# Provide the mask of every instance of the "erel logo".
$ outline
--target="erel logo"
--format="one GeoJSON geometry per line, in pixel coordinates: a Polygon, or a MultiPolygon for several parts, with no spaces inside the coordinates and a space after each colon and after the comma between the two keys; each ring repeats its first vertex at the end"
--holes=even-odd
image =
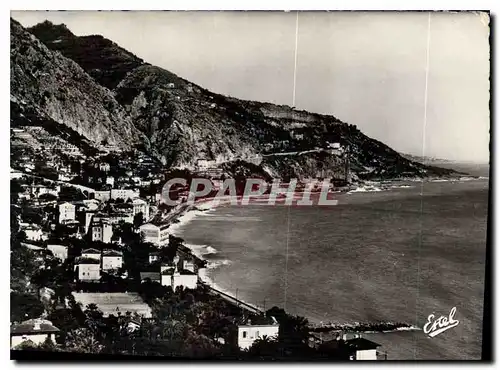
{"type": "Polygon", "coordinates": [[[430,337],[434,337],[446,331],[447,330],[457,326],[459,323],[459,321],[454,319],[454,316],[456,312],[456,307],[453,307],[450,312],[449,317],[443,316],[439,317],[438,319],[434,319],[435,315],[433,314],[429,315],[427,320],[428,320],[423,329],[424,333],[428,334],[430,337]]]}

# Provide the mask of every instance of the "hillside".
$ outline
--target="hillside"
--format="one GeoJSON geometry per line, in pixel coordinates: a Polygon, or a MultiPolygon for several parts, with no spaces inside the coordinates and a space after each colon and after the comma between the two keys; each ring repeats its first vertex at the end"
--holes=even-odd
{"type": "Polygon", "coordinates": [[[199,159],[214,160],[220,167],[229,162],[242,161],[256,165],[273,176],[330,176],[342,178],[345,172],[345,158],[349,158],[350,180],[363,179],[452,175],[454,171],[424,165],[405,158],[384,144],[365,135],[355,127],[332,116],[299,111],[290,107],[238,99],[213,93],[162,68],[150,65],[102,36],[75,36],[63,25],[56,26],[47,21],[29,29],[46,44],[44,46],[14,21],[11,42],[13,49],[11,59],[16,78],[23,82],[13,88],[15,100],[38,107],[41,114],[47,114],[54,120],[65,124],[83,136],[95,142],[105,138],[129,148],[139,142],[145,142],[145,150],[168,167],[182,167],[193,168],[199,159]],[[21,52],[18,39],[29,45],[29,58],[21,52]],[[334,143],[340,144],[342,151],[332,149],[334,143]],[[98,118],[93,120],[94,127],[86,119],[90,116],[98,118]],[[50,76],[45,76],[43,71],[53,70],[50,76]],[[65,99],[72,101],[72,106],[64,104],[65,99]],[[38,63],[42,65],[42,72],[37,70],[38,63]],[[53,77],[64,74],[65,79],[53,77]]]}
{"type": "Polygon", "coordinates": [[[19,121],[23,121],[27,114],[38,116],[38,120],[31,121],[54,121],[67,127],[89,140],[96,146],[103,144],[111,145],[121,148],[128,148],[147,140],[140,131],[135,128],[129,116],[108,89],[96,83],[78,64],[56,52],[50,50],[34,36],[26,31],[20,24],[15,21],[11,20],[11,104],[16,107],[11,112],[11,126],[15,126],[19,121]]]}

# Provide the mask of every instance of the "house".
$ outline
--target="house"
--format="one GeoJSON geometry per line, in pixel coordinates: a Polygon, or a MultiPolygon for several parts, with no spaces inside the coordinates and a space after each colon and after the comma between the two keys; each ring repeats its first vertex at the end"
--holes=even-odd
{"type": "Polygon", "coordinates": [[[215,166],[216,165],[216,161],[212,160],[199,159],[197,162],[197,166],[196,166],[198,171],[203,171],[215,166]]]}
{"type": "Polygon", "coordinates": [[[39,319],[31,319],[33,320],[28,320],[21,323],[12,325],[10,329],[10,345],[12,349],[24,342],[30,341],[37,345],[44,343],[48,338],[54,342],[55,342],[55,334],[59,332],[58,328],[52,325],[51,321],[39,319]]]}
{"type": "Polygon", "coordinates": [[[124,223],[128,223],[132,224],[133,222],[133,216],[131,212],[130,213],[124,212],[116,212],[109,215],[109,221],[110,221],[112,225],[118,224],[123,221],[124,223]]]}
{"type": "Polygon", "coordinates": [[[35,224],[20,224],[20,230],[24,232],[26,236],[27,240],[36,241],[40,241],[45,239],[45,236],[40,226],[35,224]]]}
{"type": "Polygon", "coordinates": [[[107,176],[106,181],[105,183],[111,185],[111,187],[113,187],[115,182],[115,181],[114,177],[110,176],[107,176]]]}
{"type": "Polygon", "coordinates": [[[113,228],[110,222],[106,219],[102,219],[98,221],[93,221],[91,224],[91,233],[92,241],[100,241],[106,243],[110,243],[113,233],[113,228]]]}
{"type": "Polygon", "coordinates": [[[111,198],[111,191],[109,190],[97,190],[95,191],[94,192],[94,199],[96,199],[102,202],[109,201],[111,198]]]}
{"type": "Polygon", "coordinates": [[[75,260],[75,268],[78,267],[78,279],[81,281],[99,281],[101,276],[100,271],[100,261],[92,258],[78,257],[75,260]]]}
{"type": "Polygon", "coordinates": [[[86,211],[85,214],[85,234],[87,234],[89,230],[91,223],[92,219],[96,213],[95,211],[86,211]]]}
{"type": "Polygon", "coordinates": [[[174,269],[170,268],[164,270],[161,274],[161,284],[165,286],[171,286],[175,292],[176,288],[181,286],[187,289],[196,289],[198,281],[198,275],[190,271],[184,270],[177,271],[174,269]]]}
{"type": "Polygon", "coordinates": [[[71,221],[75,220],[75,206],[69,202],[65,202],[59,205],[59,223],[63,223],[66,221],[71,221]]]}
{"type": "Polygon", "coordinates": [[[153,252],[149,253],[149,262],[150,264],[155,262],[159,260],[159,256],[158,252],[153,252]]]}
{"type": "Polygon", "coordinates": [[[195,263],[194,259],[190,258],[181,258],[180,260],[179,269],[181,270],[185,270],[195,273],[195,263]]]}
{"type": "Polygon", "coordinates": [[[10,172],[10,179],[18,179],[23,177],[25,175],[20,171],[11,169],[10,172]]]}
{"type": "Polygon", "coordinates": [[[132,201],[133,209],[133,214],[134,216],[139,213],[142,213],[144,220],[148,220],[149,218],[149,205],[145,200],[138,198],[137,198],[132,201]]]}
{"type": "Polygon", "coordinates": [[[101,258],[101,252],[98,250],[93,248],[90,248],[82,250],[81,255],[82,258],[89,258],[97,260],[100,260],[101,258]]]}
{"type": "Polygon", "coordinates": [[[113,270],[117,270],[121,268],[123,264],[123,254],[121,251],[109,250],[105,250],[102,255],[102,268],[104,271],[113,270]]]}
{"type": "Polygon", "coordinates": [[[142,324],[135,320],[131,320],[127,323],[126,328],[126,330],[128,334],[134,333],[135,332],[140,329],[141,325],[142,324]]]}
{"type": "Polygon", "coordinates": [[[279,324],[274,317],[260,316],[254,316],[250,319],[244,320],[242,323],[238,325],[238,346],[242,349],[247,349],[251,347],[255,340],[264,336],[271,338],[277,338],[279,334],[279,324]]]}
{"type": "Polygon", "coordinates": [[[64,262],[67,258],[68,256],[68,247],[63,245],[49,244],[48,243],[47,248],[47,249],[51,251],[54,257],[55,257],[59,259],[64,262]]]}
{"type": "Polygon", "coordinates": [[[102,312],[104,317],[108,317],[111,315],[117,316],[118,313],[125,314],[127,311],[145,318],[152,318],[152,309],[143,300],[138,293],[130,292],[113,292],[99,293],[95,292],[89,293],[85,293],[71,292],[76,301],[81,303],[82,307],[86,307],[88,304],[93,303],[97,305],[98,309],[102,312]]]}
{"type": "Polygon", "coordinates": [[[381,346],[381,345],[362,337],[356,333],[355,338],[346,340],[346,335],[344,335],[344,339],[350,348],[352,353],[351,358],[353,360],[377,360],[377,348],[381,346]]]}
{"type": "Polygon", "coordinates": [[[140,277],[141,283],[147,281],[148,279],[152,282],[156,282],[161,283],[161,276],[159,272],[140,272],[140,277]]]}
{"type": "Polygon", "coordinates": [[[144,237],[145,242],[149,242],[158,245],[164,245],[168,243],[168,239],[169,235],[168,230],[169,224],[163,224],[159,225],[151,223],[146,223],[148,224],[140,225],[139,229],[141,233],[144,237]]]}
{"type": "Polygon", "coordinates": [[[128,199],[133,199],[139,196],[139,193],[132,189],[111,189],[111,199],[117,199],[121,198],[125,201],[128,199]]]}

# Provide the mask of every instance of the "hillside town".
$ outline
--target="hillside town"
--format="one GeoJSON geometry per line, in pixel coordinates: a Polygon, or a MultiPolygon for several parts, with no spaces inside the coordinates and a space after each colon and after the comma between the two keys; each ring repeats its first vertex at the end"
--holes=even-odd
{"type": "MultiPolygon", "coordinates": [[[[11,285],[11,348],[16,349],[47,349],[51,351],[172,355],[178,357],[262,358],[311,356],[320,358],[379,359],[383,357],[376,344],[366,339],[341,337],[341,332],[327,340],[317,339],[306,319],[289,315],[277,307],[264,311],[210,287],[202,278],[207,262],[192,254],[180,239],[170,233],[169,227],[184,210],[189,186],[173,189],[181,203],[173,208],[162,203],[161,188],[171,174],[160,169],[161,165],[139,152],[120,154],[102,149],[99,155],[85,156],[75,150],[63,157],[59,153],[40,164],[36,157],[47,155],[47,150],[40,147],[39,152],[27,151],[12,157],[11,182],[11,250],[13,271],[11,285]],[[148,342],[141,351],[139,343],[148,342]]],[[[209,177],[216,189],[224,177],[231,176],[214,161],[200,159],[190,175],[209,177]]]]}

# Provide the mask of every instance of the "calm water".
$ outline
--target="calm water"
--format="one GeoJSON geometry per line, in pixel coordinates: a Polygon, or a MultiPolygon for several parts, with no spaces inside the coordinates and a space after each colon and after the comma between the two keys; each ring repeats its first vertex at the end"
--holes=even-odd
{"type": "Polygon", "coordinates": [[[421,183],[408,183],[411,187],[373,193],[341,194],[338,206],[314,207],[225,206],[199,216],[176,232],[214,263],[208,275],[218,286],[244,300],[268,308],[276,304],[292,313],[304,316],[315,322],[404,321],[423,327],[429,314],[448,315],[452,307],[456,307],[459,325],[433,338],[427,337],[422,331],[365,335],[383,346],[390,359],[479,359],[481,352],[482,318],[488,199],[488,182],[479,180],[464,182],[441,182],[425,183],[422,192],[421,183]]]}

